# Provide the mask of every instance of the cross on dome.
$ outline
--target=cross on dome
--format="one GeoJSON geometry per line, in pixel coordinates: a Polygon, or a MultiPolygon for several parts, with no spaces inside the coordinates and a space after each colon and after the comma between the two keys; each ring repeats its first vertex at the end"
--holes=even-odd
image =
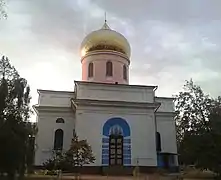
{"type": "Polygon", "coordinates": [[[104,24],[100,29],[93,31],[87,35],[84,39],[81,44],[81,56],[83,57],[91,52],[102,51],[100,50],[107,51],[111,51],[116,53],[120,53],[121,55],[125,55],[129,62],[129,60],[131,51],[130,46],[130,45],[125,37],[121,34],[116,31],[112,30],[107,23],[106,16],[105,14],[104,24]]]}
{"type": "Polygon", "coordinates": [[[105,20],[104,24],[101,29],[110,30],[111,30],[107,23],[106,12],[105,13],[105,20]]]}
{"type": "Polygon", "coordinates": [[[101,29],[110,30],[111,30],[106,21],[105,22],[101,29]]]}

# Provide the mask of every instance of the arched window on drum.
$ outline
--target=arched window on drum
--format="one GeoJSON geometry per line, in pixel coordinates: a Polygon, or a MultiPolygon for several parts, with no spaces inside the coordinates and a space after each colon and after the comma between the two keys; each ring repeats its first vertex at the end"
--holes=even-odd
{"type": "Polygon", "coordinates": [[[108,61],[106,64],[106,76],[113,76],[113,65],[111,61],[108,61]]]}
{"type": "Polygon", "coordinates": [[[127,68],[125,64],[123,67],[123,79],[126,80],[127,80],[127,68]]]}
{"type": "Polygon", "coordinates": [[[94,76],[94,65],[91,61],[91,63],[89,63],[88,68],[88,77],[90,78],[94,76]]]}

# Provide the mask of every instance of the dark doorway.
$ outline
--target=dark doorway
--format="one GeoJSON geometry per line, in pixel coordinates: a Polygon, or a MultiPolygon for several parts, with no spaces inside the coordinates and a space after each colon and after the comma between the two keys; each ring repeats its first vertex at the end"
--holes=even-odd
{"type": "Polygon", "coordinates": [[[163,159],[164,167],[165,169],[169,169],[170,165],[169,163],[169,159],[170,155],[168,154],[163,154],[163,159]]]}
{"type": "Polygon", "coordinates": [[[123,165],[123,136],[121,135],[110,135],[109,140],[109,164],[110,166],[119,165],[123,165]]]}
{"type": "Polygon", "coordinates": [[[156,132],[156,148],[157,152],[160,152],[161,150],[161,136],[159,132],[156,132]]]}

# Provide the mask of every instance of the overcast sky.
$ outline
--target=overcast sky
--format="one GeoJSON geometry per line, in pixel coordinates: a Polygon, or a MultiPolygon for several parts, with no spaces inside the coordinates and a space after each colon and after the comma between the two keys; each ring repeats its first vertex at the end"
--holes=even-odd
{"type": "Polygon", "coordinates": [[[106,10],[108,23],[111,28],[123,34],[131,44],[132,50],[130,73],[130,84],[159,85],[157,96],[172,96],[181,90],[185,80],[192,78],[196,82],[208,93],[215,97],[221,94],[221,0],[6,0],[8,16],[8,20],[0,20],[0,54],[8,56],[12,63],[17,69],[23,77],[27,79],[31,87],[33,100],[33,104],[37,103],[37,94],[36,89],[65,90],[73,90],[74,80],[81,80],[80,45],[85,35],[92,31],[100,28],[104,22],[104,13],[106,10]]]}

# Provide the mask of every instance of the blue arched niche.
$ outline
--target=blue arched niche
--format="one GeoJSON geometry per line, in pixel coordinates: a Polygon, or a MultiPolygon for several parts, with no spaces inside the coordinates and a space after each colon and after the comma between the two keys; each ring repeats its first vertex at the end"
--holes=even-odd
{"type": "Polygon", "coordinates": [[[123,143],[123,165],[128,166],[132,165],[131,164],[131,132],[130,127],[126,120],[122,118],[118,117],[114,117],[109,119],[104,123],[102,133],[103,136],[102,141],[102,165],[104,166],[108,166],[109,164],[109,141],[110,131],[113,126],[120,126],[120,127],[123,131],[122,135],[123,135],[124,138],[123,143]]]}
{"type": "Polygon", "coordinates": [[[127,122],[125,122],[127,121],[123,119],[118,117],[114,117],[116,118],[112,118],[106,121],[103,127],[103,135],[105,136],[109,136],[109,134],[110,128],[114,126],[115,125],[116,125],[120,126],[123,130],[123,136],[126,137],[130,136],[131,132],[130,134],[130,128],[127,122]]]}

